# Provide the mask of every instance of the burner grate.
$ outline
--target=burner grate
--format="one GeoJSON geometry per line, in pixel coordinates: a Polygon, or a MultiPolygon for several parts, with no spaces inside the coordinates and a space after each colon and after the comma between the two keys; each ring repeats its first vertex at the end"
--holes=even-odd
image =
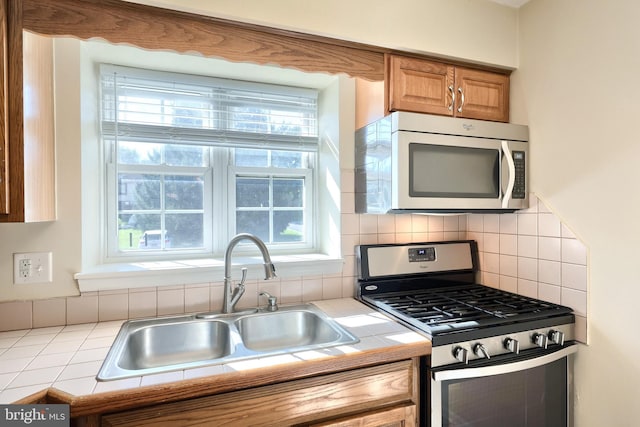
{"type": "Polygon", "coordinates": [[[458,325],[460,329],[498,325],[506,322],[526,320],[551,314],[563,307],[554,304],[480,285],[469,285],[424,289],[413,291],[409,295],[405,292],[395,292],[366,296],[378,306],[392,314],[398,314],[412,321],[412,323],[418,322],[433,332],[443,329],[450,330],[458,325]]]}

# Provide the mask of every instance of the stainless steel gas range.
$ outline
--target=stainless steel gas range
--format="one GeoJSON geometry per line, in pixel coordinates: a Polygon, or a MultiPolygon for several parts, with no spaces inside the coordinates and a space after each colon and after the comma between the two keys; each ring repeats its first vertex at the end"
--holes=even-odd
{"type": "Polygon", "coordinates": [[[449,426],[498,427],[543,427],[572,425],[572,359],[570,355],[578,350],[574,341],[574,316],[570,308],[488,287],[477,283],[478,257],[476,241],[450,241],[425,243],[362,245],[356,248],[358,275],[356,298],[384,312],[432,339],[432,356],[422,360],[421,395],[421,425],[434,427],[449,426]]]}

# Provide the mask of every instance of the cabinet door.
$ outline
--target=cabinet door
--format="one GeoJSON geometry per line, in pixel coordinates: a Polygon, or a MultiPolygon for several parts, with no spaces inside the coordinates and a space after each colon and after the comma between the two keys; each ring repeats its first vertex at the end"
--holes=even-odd
{"type": "Polygon", "coordinates": [[[456,91],[457,98],[455,115],[458,117],[495,121],[508,122],[509,118],[509,76],[502,74],[457,67],[455,71],[456,91]]]}
{"type": "Polygon", "coordinates": [[[410,405],[402,407],[384,410],[362,414],[355,416],[327,422],[311,424],[309,427],[414,427],[416,424],[416,405],[410,405]]]}
{"type": "Polygon", "coordinates": [[[444,115],[453,115],[453,103],[452,96],[454,89],[454,66],[419,59],[396,56],[391,56],[389,66],[389,111],[408,111],[444,115]]]}

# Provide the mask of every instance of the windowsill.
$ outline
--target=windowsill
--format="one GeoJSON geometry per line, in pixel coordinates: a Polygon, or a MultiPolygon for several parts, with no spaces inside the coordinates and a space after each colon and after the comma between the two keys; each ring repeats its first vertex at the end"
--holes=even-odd
{"type": "MultiPolygon", "coordinates": [[[[80,291],[85,292],[163,286],[187,285],[216,282],[222,282],[224,278],[224,261],[220,259],[195,259],[193,260],[157,261],[105,264],[81,271],[74,276],[78,282],[80,291]]],[[[343,264],[343,259],[321,254],[306,254],[304,255],[292,255],[272,256],[272,261],[276,268],[277,275],[281,278],[341,273],[343,264]]],[[[262,257],[246,257],[238,256],[233,259],[232,273],[234,278],[240,279],[240,269],[245,266],[248,270],[247,279],[262,279],[264,274],[262,257]]]]}

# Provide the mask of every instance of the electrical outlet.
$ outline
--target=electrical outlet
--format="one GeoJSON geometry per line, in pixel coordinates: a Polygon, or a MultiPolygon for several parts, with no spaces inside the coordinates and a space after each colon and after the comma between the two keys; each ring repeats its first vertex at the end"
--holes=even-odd
{"type": "Polygon", "coordinates": [[[52,283],[52,252],[44,252],[42,253],[17,253],[13,254],[14,258],[14,284],[25,284],[52,283]]]}

